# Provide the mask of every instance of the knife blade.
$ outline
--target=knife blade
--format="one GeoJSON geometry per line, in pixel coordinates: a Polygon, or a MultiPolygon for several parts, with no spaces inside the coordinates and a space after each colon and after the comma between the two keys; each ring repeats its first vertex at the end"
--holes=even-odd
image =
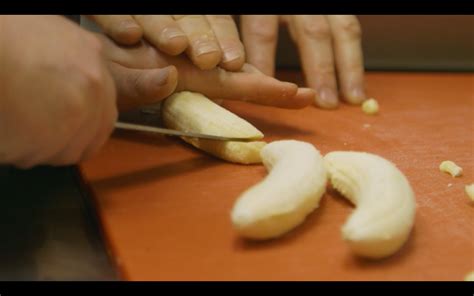
{"type": "Polygon", "coordinates": [[[239,141],[243,142],[254,141],[260,139],[260,137],[247,137],[249,138],[241,137],[226,137],[222,136],[212,135],[190,132],[186,132],[164,128],[159,127],[136,124],[121,122],[115,122],[115,128],[120,129],[137,131],[151,133],[156,133],[164,135],[173,136],[185,137],[206,139],[210,140],[229,141],[239,141]]]}

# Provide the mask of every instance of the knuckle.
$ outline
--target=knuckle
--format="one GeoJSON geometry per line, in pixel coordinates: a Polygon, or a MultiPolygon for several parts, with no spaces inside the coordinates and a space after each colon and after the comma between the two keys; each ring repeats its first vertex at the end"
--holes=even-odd
{"type": "Polygon", "coordinates": [[[82,73],[82,77],[84,85],[86,92],[86,98],[94,98],[90,96],[97,96],[103,92],[106,84],[106,79],[105,74],[102,68],[98,62],[93,64],[88,67],[84,67],[82,73]]]}
{"type": "Polygon", "coordinates": [[[94,35],[94,34],[87,32],[86,33],[86,42],[88,46],[99,53],[99,54],[103,52],[103,45],[99,38],[94,35]]]}
{"type": "Polygon", "coordinates": [[[258,25],[252,26],[251,30],[253,35],[260,41],[269,43],[270,42],[274,42],[277,38],[277,30],[274,30],[271,26],[267,26],[262,24],[263,25],[258,25]]]}
{"type": "Polygon", "coordinates": [[[341,31],[345,34],[352,37],[356,38],[360,38],[362,34],[361,27],[358,20],[354,17],[355,18],[341,18],[338,25],[341,31]]]}
{"type": "Polygon", "coordinates": [[[305,19],[302,23],[302,32],[306,37],[314,39],[330,39],[331,37],[331,32],[329,24],[325,21],[321,21],[316,19],[305,19]]]}
{"type": "Polygon", "coordinates": [[[334,76],[335,74],[335,69],[333,64],[331,63],[322,63],[324,64],[320,64],[318,71],[320,74],[321,75],[328,77],[329,76],[334,76]]]}

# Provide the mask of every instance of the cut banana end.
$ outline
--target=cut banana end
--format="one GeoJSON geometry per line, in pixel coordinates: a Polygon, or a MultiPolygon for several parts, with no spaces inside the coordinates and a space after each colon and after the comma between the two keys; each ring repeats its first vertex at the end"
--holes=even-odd
{"type": "Polygon", "coordinates": [[[266,145],[261,151],[261,157],[264,165],[269,173],[264,180],[245,191],[237,200],[231,213],[231,219],[234,227],[240,235],[253,239],[266,239],[278,237],[289,231],[304,221],[307,215],[317,208],[326,188],[327,177],[322,156],[314,146],[308,143],[294,140],[276,141],[266,145]]]}
{"type": "Polygon", "coordinates": [[[465,276],[464,280],[467,281],[474,282],[474,270],[472,271],[465,276]]]}
{"type": "Polygon", "coordinates": [[[383,158],[372,154],[360,152],[345,152],[336,151],[327,154],[324,158],[330,181],[333,187],[352,202],[357,207],[342,228],[342,236],[348,243],[353,252],[361,256],[372,258],[381,258],[391,255],[401,248],[408,238],[414,223],[416,206],[414,193],[406,177],[399,171],[395,165],[383,158]]]}
{"type": "MultiPolygon", "coordinates": [[[[161,109],[163,122],[166,127],[182,131],[202,133],[230,137],[242,137],[263,138],[263,134],[251,124],[202,95],[202,94],[185,91],[173,95],[166,99],[163,104],[161,109]]],[[[224,141],[218,141],[183,137],[183,140],[198,148],[226,161],[244,164],[261,163],[260,151],[267,143],[263,141],[244,142],[224,141]]]]}
{"type": "Polygon", "coordinates": [[[467,195],[471,202],[474,202],[474,183],[470,184],[465,186],[465,191],[467,195]]]}

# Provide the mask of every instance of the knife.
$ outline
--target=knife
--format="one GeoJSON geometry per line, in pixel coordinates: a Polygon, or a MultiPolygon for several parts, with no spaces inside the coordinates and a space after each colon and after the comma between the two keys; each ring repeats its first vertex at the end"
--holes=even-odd
{"type": "Polygon", "coordinates": [[[115,128],[121,129],[138,131],[142,132],[155,133],[172,136],[188,137],[195,138],[224,141],[239,141],[243,142],[254,141],[259,139],[262,137],[226,137],[222,136],[212,135],[190,132],[185,132],[164,128],[136,124],[120,122],[115,122],[115,128]]]}

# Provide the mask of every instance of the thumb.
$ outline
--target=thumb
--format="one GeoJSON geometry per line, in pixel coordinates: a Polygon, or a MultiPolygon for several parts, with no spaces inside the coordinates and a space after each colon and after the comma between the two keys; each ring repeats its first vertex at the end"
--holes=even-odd
{"type": "Polygon", "coordinates": [[[178,72],[174,66],[168,66],[164,68],[146,69],[137,69],[127,68],[116,63],[111,63],[109,67],[117,88],[117,104],[119,111],[125,111],[145,105],[152,104],[164,99],[173,93],[177,85],[178,77],[178,72]]]}

